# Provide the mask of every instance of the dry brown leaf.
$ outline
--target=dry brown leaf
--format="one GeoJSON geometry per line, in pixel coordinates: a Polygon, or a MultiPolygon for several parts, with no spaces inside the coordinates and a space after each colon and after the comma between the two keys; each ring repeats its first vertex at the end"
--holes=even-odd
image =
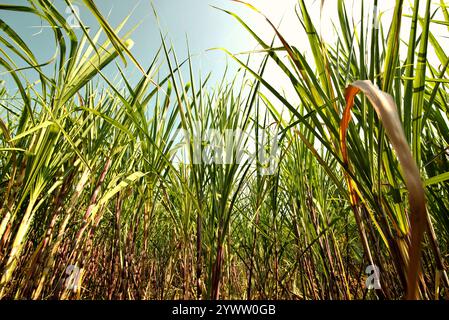
{"type": "MultiPolygon", "coordinates": [[[[351,110],[354,104],[355,97],[361,90],[370,101],[382,123],[399,160],[409,194],[410,212],[411,244],[409,248],[409,261],[407,271],[407,299],[419,299],[418,286],[418,282],[421,272],[420,268],[421,244],[426,224],[426,210],[424,189],[419,170],[413,157],[405,136],[394,100],[390,95],[380,90],[371,83],[371,81],[364,80],[355,82],[348,87],[345,92],[346,106],[340,126],[340,140],[343,159],[346,165],[349,165],[346,144],[346,133],[351,117],[351,110]]],[[[351,200],[357,201],[352,179],[349,183],[351,195],[351,200]]]]}

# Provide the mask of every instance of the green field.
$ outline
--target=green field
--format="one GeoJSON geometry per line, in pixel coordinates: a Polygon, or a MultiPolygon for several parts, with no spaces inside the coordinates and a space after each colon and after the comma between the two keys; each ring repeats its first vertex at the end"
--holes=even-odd
{"type": "MultiPolygon", "coordinates": [[[[297,1],[297,32],[306,35],[309,43],[289,43],[273,21],[265,20],[276,36],[270,41],[248,22],[249,15],[265,15],[244,2],[245,15],[217,8],[259,44],[252,54],[240,54],[216,47],[231,66],[216,84],[194,66],[190,56],[179,56],[161,28],[159,50],[147,53],[153,61],[145,66],[133,54],[132,25],[129,34],[122,31],[131,24],[127,18],[119,25],[112,25],[92,0],[77,1],[95,18],[96,26],[86,27],[78,16],[76,29],[66,21],[66,15],[49,0],[28,0],[28,5],[0,4],[0,13],[14,12],[24,18],[35,16],[51,27],[47,44],[54,47],[54,57],[41,62],[21,34],[0,18],[0,71],[4,77],[0,87],[0,299],[303,299],[308,300],[449,299],[448,259],[449,255],[449,51],[448,38],[434,33],[436,27],[449,34],[449,3],[444,0],[413,0],[411,14],[406,13],[404,0],[396,0],[391,21],[377,12],[377,0],[362,2],[359,22],[354,20],[346,1],[338,0],[337,36],[332,42],[324,41],[309,6],[319,6],[321,1],[297,1]],[[266,72],[267,65],[273,66],[290,81],[292,90],[284,92],[266,72]],[[130,82],[125,69],[136,68],[139,80],[130,82]],[[119,78],[110,76],[111,69],[119,73],[119,78]],[[254,54],[262,59],[255,65],[254,54]]],[[[156,9],[151,19],[158,20],[156,9]]]]}

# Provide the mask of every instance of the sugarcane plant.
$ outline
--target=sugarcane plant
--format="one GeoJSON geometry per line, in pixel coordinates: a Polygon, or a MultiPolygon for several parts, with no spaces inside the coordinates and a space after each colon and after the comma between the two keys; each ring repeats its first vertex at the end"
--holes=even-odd
{"type": "MultiPolygon", "coordinates": [[[[298,19],[298,31],[307,36],[308,46],[288,42],[273,21],[265,18],[274,35],[270,43],[239,14],[217,7],[254,38],[259,47],[252,52],[234,53],[220,47],[234,68],[227,68],[216,84],[211,75],[197,72],[191,53],[181,59],[160,26],[160,44],[146,67],[133,56],[131,35],[136,26],[123,33],[130,20],[129,15],[117,26],[111,26],[92,0],[81,1],[96,23],[86,27],[70,0],[64,2],[73,11],[78,27],[69,24],[60,9],[50,0],[29,0],[27,5],[0,4],[0,10],[39,18],[51,27],[55,55],[48,61],[41,61],[17,31],[0,18],[0,66],[5,79],[0,85],[0,299],[449,299],[447,260],[449,244],[449,112],[449,61],[443,39],[433,33],[433,26],[449,28],[449,9],[445,1],[415,0],[408,15],[403,0],[396,0],[391,22],[378,13],[378,0],[360,3],[360,21],[355,24],[345,1],[339,0],[334,43],[325,42],[305,0],[299,0],[294,9],[298,19]],[[290,81],[292,90],[284,92],[265,70],[273,65],[290,81]],[[406,40],[401,38],[406,19],[411,21],[406,40]],[[129,69],[139,72],[135,80],[128,77],[129,69]],[[427,62],[431,55],[439,59],[437,66],[427,62]]],[[[234,1],[253,10],[253,15],[265,15],[247,2],[234,1]]]]}

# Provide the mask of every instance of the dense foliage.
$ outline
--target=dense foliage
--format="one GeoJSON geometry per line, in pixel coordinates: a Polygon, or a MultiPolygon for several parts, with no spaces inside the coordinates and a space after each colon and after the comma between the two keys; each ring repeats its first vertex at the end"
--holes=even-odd
{"type": "Polygon", "coordinates": [[[0,11],[9,10],[39,17],[53,27],[56,58],[47,62],[40,61],[16,31],[0,19],[0,63],[12,85],[0,90],[0,298],[63,299],[202,299],[206,298],[281,299],[401,299],[410,285],[407,274],[408,256],[413,250],[409,201],[403,170],[371,102],[363,95],[356,95],[346,138],[347,160],[342,153],[341,129],[346,87],[357,80],[369,80],[394,98],[405,133],[425,187],[427,214],[420,258],[419,296],[424,299],[449,298],[446,257],[449,253],[449,53],[445,41],[432,34],[433,24],[449,28],[449,9],[443,0],[436,4],[426,0],[426,10],[418,10],[421,0],[414,0],[412,17],[403,13],[404,0],[397,0],[392,22],[378,24],[377,1],[372,12],[362,3],[361,21],[354,25],[343,0],[339,0],[336,43],[323,43],[303,0],[297,2],[298,32],[308,33],[308,47],[287,43],[279,32],[272,44],[264,42],[244,19],[226,10],[261,46],[256,54],[265,56],[257,69],[240,55],[228,53],[241,68],[231,81],[212,85],[194,70],[189,58],[180,61],[161,35],[161,47],[146,70],[132,57],[130,34],[119,35],[127,20],[113,29],[91,0],[82,1],[99,22],[97,35],[83,26],[75,31],[49,0],[30,0],[28,6],[0,4],[0,11]],[[191,138],[201,131],[212,129],[224,136],[227,130],[242,130],[256,137],[230,141],[232,155],[252,148],[270,154],[274,137],[278,142],[275,169],[267,174],[267,163],[256,161],[202,163],[174,161],[182,152],[179,128],[187,133],[187,158],[210,147],[191,138]],[[136,84],[129,83],[124,74],[118,84],[101,71],[117,58],[139,69],[142,79],[136,84]],[[292,83],[296,97],[286,96],[264,74],[267,63],[274,63],[292,83]],[[367,290],[365,271],[370,264],[379,267],[381,289],[367,290]],[[413,21],[408,40],[400,39],[402,23],[406,19],[413,21]],[[437,56],[441,65],[430,65],[426,59],[431,52],[437,56]],[[262,131],[273,139],[258,140],[262,131]],[[402,47],[407,47],[407,56],[400,55],[402,47]],[[33,72],[39,81],[26,78],[33,72]],[[17,87],[17,93],[5,88],[17,87]]]}

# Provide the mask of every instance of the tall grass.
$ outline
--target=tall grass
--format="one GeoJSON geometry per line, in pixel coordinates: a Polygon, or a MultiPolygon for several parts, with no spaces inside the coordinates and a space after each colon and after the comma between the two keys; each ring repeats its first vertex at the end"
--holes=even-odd
{"type": "MultiPolygon", "coordinates": [[[[161,33],[161,46],[145,70],[132,55],[130,34],[121,35],[128,18],[113,29],[90,0],[83,1],[97,21],[99,32],[94,35],[81,23],[82,37],[75,32],[49,0],[35,0],[27,6],[0,5],[0,10],[10,10],[40,17],[53,27],[56,58],[48,63],[55,72],[48,72],[16,31],[1,20],[0,63],[18,92],[1,89],[0,150],[0,273],[0,297],[14,299],[208,299],[398,299],[403,298],[448,299],[449,282],[446,271],[449,242],[449,195],[448,60],[443,41],[432,34],[432,24],[449,25],[448,7],[443,0],[437,5],[426,0],[425,11],[418,11],[420,0],[415,0],[412,16],[403,15],[403,1],[397,1],[389,29],[369,19],[363,4],[360,24],[353,25],[344,1],[338,0],[339,36],[333,44],[322,41],[304,0],[297,4],[298,32],[308,33],[309,55],[287,42],[271,22],[277,37],[269,44],[242,17],[225,10],[262,46],[263,62],[255,69],[252,60],[226,51],[241,68],[235,75],[224,74],[222,83],[211,84],[208,76],[197,75],[190,59],[180,60],[161,33]],[[267,175],[266,162],[195,162],[197,153],[216,156],[211,146],[194,138],[210,128],[221,134],[239,129],[259,137],[262,131],[279,140],[276,168],[267,175]],[[388,106],[398,105],[394,123],[381,113],[375,97],[384,97],[378,89],[367,90],[367,96],[347,93],[368,79],[391,97],[388,106]],[[275,63],[290,81],[300,102],[277,91],[264,72],[268,63],[275,63]],[[119,66],[120,81],[112,80],[102,71],[116,59],[129,62],[142,73],[137,84],[130,83],[119,66]],[[370,264],[379,267],[381,288],[368,290],[365,271],[370,264]],[[412,29],[407,43],[398,38],[405,19],[412,19],[412,29]],[[426,58],[432,50],[440,60],[440,66],[429,65],[426,58]],[[414,210],[424,204],[418,192],[423,184],[427,210],[414,210]],[[23,70],[35,73],[40,80],[31,84],[23,70]],[[289,114],[287,121],[278,107],[279,100],[289,114]],[[434,20],[434,12],[440,12],[445,20],[434,20]],[[400,55],[402,45],[408,48],[406,57],[400,55]],[[403,126],[403,139],[394,138],[403,126]],[[182,130],[186,143],[176,135],[182,130]],[[183,154],[189,161],[176,161],[183,154]],[[411,150],[410,157],[403,150],[411,150]]],[[[232,156],[237,159],[240,150],[270,153],[272,143],[243,137],[226,140],[232,156]]]]}

